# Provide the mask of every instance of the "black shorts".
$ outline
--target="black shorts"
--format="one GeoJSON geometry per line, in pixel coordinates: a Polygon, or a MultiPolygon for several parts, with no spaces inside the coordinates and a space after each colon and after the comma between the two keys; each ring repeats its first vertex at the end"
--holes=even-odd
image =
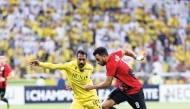
{"type": "Polygon", "coordinates": [[[6,90],[7,89],[0,88],[0,99],[3,98],[4,98],[6,90]]]}
{"type": "Polygon", "coordinates": [[[118,88],[114,89],[109,95],[109,99],[110,98],[114,101],[115,101],[116,104],[120,104],[122,102],[127,101],[133,108],[134,109],[146,109],[146,105],[144,99],[144,94],[142,89],[142,87],[138,93],[130,95],[125,93],[125,92],[122,91],[118,88]]]}

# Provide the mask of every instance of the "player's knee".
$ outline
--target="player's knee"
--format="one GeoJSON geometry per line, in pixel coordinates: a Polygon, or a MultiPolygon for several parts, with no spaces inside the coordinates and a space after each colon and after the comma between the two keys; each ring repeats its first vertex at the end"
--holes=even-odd
{"type": "Polygon", "coordinates": [[[117,109],[115,107],[111,107],[108,109],[117,109]]]}
{"type": "Polygon", "coordinates": [[[112,109],[111,106],[104,104],[102,104],[102,109],[112,109]]]}

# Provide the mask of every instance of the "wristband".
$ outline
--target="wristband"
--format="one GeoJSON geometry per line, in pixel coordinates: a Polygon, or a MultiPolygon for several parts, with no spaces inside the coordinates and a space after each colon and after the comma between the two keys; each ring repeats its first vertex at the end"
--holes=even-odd
{"type": "Polygon", "coordinates": [[[140,57],[139,55],[136,59],[137,61],[141,61],[143,58],[142,54],[140,57]]]}

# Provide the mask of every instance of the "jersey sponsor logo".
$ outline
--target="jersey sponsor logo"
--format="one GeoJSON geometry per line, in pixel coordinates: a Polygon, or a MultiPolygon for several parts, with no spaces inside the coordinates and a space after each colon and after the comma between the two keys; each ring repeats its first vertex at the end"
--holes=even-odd
{"type": "Polygon", "coordinates": [[[76,73],[72,73],[72,78],[73,78],[79,81],[83,80],[87,80],[88,76],[87,75],[83,75],[76,73]]]}

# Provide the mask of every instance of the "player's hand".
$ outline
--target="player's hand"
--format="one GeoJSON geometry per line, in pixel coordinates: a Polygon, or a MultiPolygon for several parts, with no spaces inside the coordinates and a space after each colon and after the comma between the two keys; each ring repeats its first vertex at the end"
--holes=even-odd
{"type": "Polygon", "coordinates": [[[142,55],[137,57],[136,59],[137,61],[141,61],[145,59],[147,57],[147,53],[145,53],[142,55]]]}
{"type": "Polygon", "coordinates": [[[35,66],[39,66],[39,61],[38,60],[34,60],[30,62],[29,63],[30,68],[31,67],[35,66]]]}
{"type": "Polygon", "coordinates": [[[88,91],[93,89],[93,86],[91,85],[86,85],[85,84],[84,89],[88,91]]]}
{"type": "Polygon", "coordinates": [[[72,87],[70,85],[66,85],[66,89],[68,90],[72,90],[72,87]]]}
{"type": "Polygon", "coordinates": [[[5,78],[1,77],[0,78],[0,82],[4,82],[5,80],[5,78]]]}

